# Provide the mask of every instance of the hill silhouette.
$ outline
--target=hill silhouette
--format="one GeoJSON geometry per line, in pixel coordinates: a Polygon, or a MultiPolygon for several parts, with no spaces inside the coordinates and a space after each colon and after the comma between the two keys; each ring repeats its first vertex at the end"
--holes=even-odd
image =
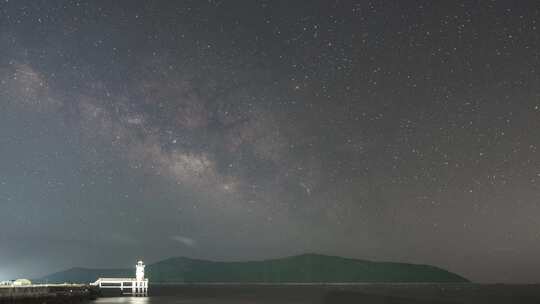
{"type": "MultiPolygon", "coordinates": [[[[201,260],[182,257],[170,258],[147,266],[146,270],[147,276],[152,283],[343,283],[366,282],[453,282],[468,282],[468,280],[458,275],[437,267],[426,265],[386,262],[379,262],[315,254],[304,254],[290,257],[258,261],[230,262],[201,260]]],[[[77,283],[87,283],[95,281],[99,277],[134,277],[134,269],[101,269],[73,268],[43,277],[38,281],[54,283],[72,282],[77,283]]]]}

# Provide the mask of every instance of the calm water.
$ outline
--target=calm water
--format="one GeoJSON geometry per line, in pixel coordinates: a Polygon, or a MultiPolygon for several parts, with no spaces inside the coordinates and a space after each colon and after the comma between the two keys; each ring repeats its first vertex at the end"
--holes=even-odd
{"type": "Polygon", "coordinates": [[[488,303],[492,304],[505,303],[536,304],[540,303],[540,285],[489,285],[467,284],[361,284],[357,285],[307,286],[284,286],[236,285],[209,285],[203,286],[199,285],[153,286],[149,297],[122,297],[100,298],[92,303],[99,304],[180,304],[184,303],[197,304],[265,304],[282,303],[286,304],[329,303],[393,303],[415,304],[424,303],[472,303],[488,303]]]}

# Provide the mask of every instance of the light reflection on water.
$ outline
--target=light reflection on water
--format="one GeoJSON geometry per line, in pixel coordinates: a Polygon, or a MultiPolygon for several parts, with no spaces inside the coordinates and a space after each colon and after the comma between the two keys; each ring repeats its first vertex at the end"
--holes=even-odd
{"type": "Polygon", "coordinates": [[[148,304],[153,302],[150,297],[110,297],[106,298],[99,298],[92,303],[101,304],[148,304]]]}
{"type": "Polygon", "coordinates": [[[90,303],[97,304],[215,304],[256,304],[252,301],[235,300],[225,299],[224,300],[213,298],[186,299],[182,299],[178,297],[172,296],[161,296],[157,297],[114,297],[100,298],[90,303]]]}

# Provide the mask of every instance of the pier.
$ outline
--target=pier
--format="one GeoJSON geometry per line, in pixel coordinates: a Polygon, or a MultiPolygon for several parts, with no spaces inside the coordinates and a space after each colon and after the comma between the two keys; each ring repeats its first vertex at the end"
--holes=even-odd
{"type": "Polygon", "coordinates": [[[0,286],[0,303],[65,303],[67,302],[72,303],[85,300],[94,299],[99,295],[97,289],[88,285],[74,284],[44,284],[42,285],[14,286],[0,286]]]}
{"type": "Polygon", "coordinates": [[[149,280],[145,276],[145,266],[143,262],[139,261],[136,266],[136,274],[135,278],[100,278],[90,285],[97,287],[101,290],[110,289],[114,289],[119,291],[121,295],[143,296],[147,296],[148,292],[148,286],[149,280]]]}

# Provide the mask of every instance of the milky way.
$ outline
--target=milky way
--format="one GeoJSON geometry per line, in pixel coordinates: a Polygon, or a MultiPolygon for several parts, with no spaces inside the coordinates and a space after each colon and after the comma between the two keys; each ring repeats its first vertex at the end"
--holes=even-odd
{"type": "Polygon", "coordinates": [[[313,252],[368,259],[426,263],[443,267],[482,282],[537,282],[540,250],[540,158],[538,153],[540,112],[538,7],[532,2],[491,1],[439,3],[416,1],[390,3],[386,1],[208,1],[158,2],[1,1],[0,8],[0,240],[0,279],[22,274],[35,276],[71,266],[120,267],[139,257],[150,262],[175,255],[224,260],[257,259],[313,252]]]}

